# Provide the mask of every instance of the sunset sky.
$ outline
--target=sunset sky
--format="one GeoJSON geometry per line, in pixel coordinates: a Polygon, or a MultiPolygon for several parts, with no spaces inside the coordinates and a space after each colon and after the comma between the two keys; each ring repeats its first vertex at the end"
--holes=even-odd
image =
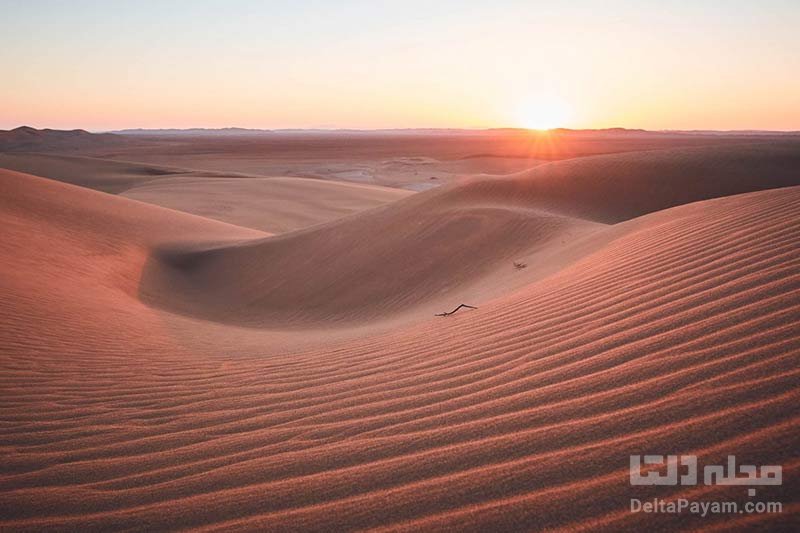
{"type": "Polygon", "coordinates": [[[800,129],[800,4],[799,0],[723,1],[622,0],[553,2],[525,1],[296,1],[84,1],[0,0],[0,130],[22,125],[99,130],[134,127],[340,127],[363,128],[404,127],[636,127],[652,129],[800,129]]]}

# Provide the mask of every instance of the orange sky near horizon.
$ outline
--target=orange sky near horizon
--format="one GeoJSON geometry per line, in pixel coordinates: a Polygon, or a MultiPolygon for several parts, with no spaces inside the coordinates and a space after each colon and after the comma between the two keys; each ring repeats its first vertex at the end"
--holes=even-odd
{"type": "Polygon", "coordinates": [[[124,128],[217,127],[286,128],[525,127],[800,130],[800,3],[780,0],[762,2],[600,1],[588,0],[558,4],[546,2],[424,2],[328,3],[305,1],[288,6],[278,2],[73,2],[4,2],[0,28],[0,69],[9,74],[0,85],[0,129],[22,126],[107,130],[124,128]]]}

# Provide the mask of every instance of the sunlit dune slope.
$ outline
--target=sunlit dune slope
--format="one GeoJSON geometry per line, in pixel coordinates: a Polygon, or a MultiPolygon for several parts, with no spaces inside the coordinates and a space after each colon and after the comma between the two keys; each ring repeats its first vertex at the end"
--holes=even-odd
{"type": "MultiPolygon", "coordinates": [[[[3,528],[84,530],[184,528],[331,531],[371,528],[416,531],[466,529],[485,531],[555,528],[591,530],[727,527],[756,522],[761,528],[789,527],[798,514],[800,338],[800,187],[763,191],[682,206],[621,223],[609,237],[602,228],[584,238],[599,240],[594,249],[549,277],[532,282],[471,311],[419,323],[388,333],[280,355],[270,348],[242,350],[230,339],[259,334],[242,328],[222,343],[196,322],[191,333],[203,350],[156,343],[151,335],[131,334],[105,298],[119,294],[138,317],[142,307],[129,292],[135,279],[120,284],[108,276],[125,252],[120,236],[150,247],[151,216],[168,223],[169,212],[146,206],[139,221],[111,231],[103,201],[130,214],[125,200],[92,193],[91,205],[57,208],[56,198],[76,189],[60,184],[51,201],[57,216],[49,222],[14,206],[39,202],[41,195],[25,199],[27,187],[13,190],[14,202],[3,201],[4,244],[30,251],[4,255],[2,312],[3,337],[15,341],[1,344],[0,502],[3,528]],[[697,454],[706,463],[721,464],[730,452],[748,464],[783,464],[783,486],[758,488],[764,499],[783,501],[784,514],[755,516],[630,514],[629,499],[675,496],[747,501],[746,488],[720,486],[631,488],[628,484],[628,455],[643,453],[697,454]],[[86,346],[71,357],[44,335],[42,323],[17,317],[33,304],[23,304],[27,293],[41,306],[49,292],[54,335],[86,346]],[[73,251],[74,273],[48,268],[47,246],[73,251]],[[88,208],[92,218],[76,216],[88,208]]],[[[473,214],[453,222],[453,238],[468,239],[475,230],[501,237],[491,224],[473,214]]],[[[176,222],[174,237],[195,243],[196,223],[176,222]]],[[[241,231],[210,222],[217,238],[243,238],[241,231]]],[[[266,242],[242,246],[241,254],[261,253],[266,242]]],[[[195,268],[225,269],[202,256],[195,268]]],[[[3,174],[3,188],[14,186],[19,175],[3,174]]],[[[419,197],[411,197],[392,209],[411,209],[419,197]]],[[[342,242],[341,248],[357,250],[363,242],[342,242]]],[[[266,255],[249,268],[263,268],[271,256],[266,255]]],[[[388,237],[379,225],[370,240],[388,237]]],[[[420,273],[418,290],[432,290],[420,273]]],[[[385,258],[377,257],[376,268],[390,268],[385,258]]],[[[520,219],[519,231],[531,229],[520,219]]]]}
{"type": "Polygon", "coordinates": [[[229,172],[212,172],[86,157],[32,153],[0,154],[0,167],[27,173],[98,190],[118,194],[137,200],[237,225],[273,233],[282,233],[324,222],[399,199],[412,194],[408,191],[377,186],[285,177],[268,178],[229,172]]]}
{"type": "Polygon", "coordinates": [[[98,341],[116,352],[126,353],[128,343],[157,338],[159,329],[154,312],[137,300],[143,269],[155,248],[169,243],[182,248],[263,237],[265,233],[238,227],[12,171],[0,170],[0,256],[0,283],[4,289],[0,302],[0,336],[5,349],[22,356],[27,346],[51,345],[55,350],[61,342],[79,348],[83,345],[90,349],[92,341],[98,341]]]}
{"type": "Polygon", "coordinates": [[[254,177],[229,178],[200,175],[159,179],[135,186],[121,193],[126,197],[238,225],[275,233],[283,233],[321,223],[400,199],[413,194],[409,191],[376,186],[289,177],[262,178],[254,177]]]}

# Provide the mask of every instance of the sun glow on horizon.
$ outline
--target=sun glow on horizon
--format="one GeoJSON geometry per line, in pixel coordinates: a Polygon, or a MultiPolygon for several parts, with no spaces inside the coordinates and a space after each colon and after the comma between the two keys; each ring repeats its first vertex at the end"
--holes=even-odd
{"type": "Polygon", "coordinates": [[[554,96],[543,96],[539,95],[532,98],[520,107],[518,114],[518,121],[520,126],[532,130],[548,130],[561,127],[565,127],[567,123],[572,117],[572,113],[569,105],[561,98],[554,96]]]}

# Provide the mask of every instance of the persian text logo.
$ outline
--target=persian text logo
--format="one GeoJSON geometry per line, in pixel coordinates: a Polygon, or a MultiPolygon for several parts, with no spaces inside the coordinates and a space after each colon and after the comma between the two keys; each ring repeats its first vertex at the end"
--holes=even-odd
{"type": "MultiPolygon", "coordinates": [[[[663,485],[667,486],[684,485],[698,485],[698,456],[690,455],[643,455],[630,455],[630,485],[663,485]],[[648,471],[643,474],[642,469],[643,464],[648,471]],[[666,473],[660,473],[665,465],[666,473]]],[[[703,485],[730,485],[753,486],[782,485],[782,467],[777,465],[766,465],[759,468],[754,465],[740,465],[737,470],[735,456],[729,454],[726,465],[706,465],[703,469],[703,485]]],[[[755,496],[755,489],[751,487],[748,491],[748,496],[755,496]]]]}

